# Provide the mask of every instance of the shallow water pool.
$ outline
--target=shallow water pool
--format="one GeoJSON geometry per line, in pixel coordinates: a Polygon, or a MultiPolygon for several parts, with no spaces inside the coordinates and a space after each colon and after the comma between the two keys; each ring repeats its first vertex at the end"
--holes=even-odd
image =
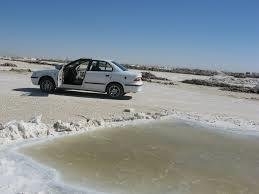
{"type": "Polygon", "coordinates": [[[233,135],[228,133],[218,132],[214,129],[207,129],[203,127],[191,124],[175,121],[157,121],[146,124],[132,125],[122,127],[98,130],[79,135],[61,138],[38,144],[23,149],[20,151],[32,157],[37,161],[58,170],[66,183],[72,183],[79,186],[90,188],[98,192],[128,194],[130,193],[149,194],[184,193],[206,194],[247,193],[259,193],[259,138],[243,135],[233,135]]]}

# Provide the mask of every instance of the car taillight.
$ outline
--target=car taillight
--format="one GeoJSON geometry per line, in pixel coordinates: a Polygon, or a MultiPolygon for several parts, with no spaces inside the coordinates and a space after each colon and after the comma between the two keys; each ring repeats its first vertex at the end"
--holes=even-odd
{"type": "Polygon", "coordinates": [[[133,80],[135,81],[141,81],[143,79],[140,77],[138,77],[133,80]]]}

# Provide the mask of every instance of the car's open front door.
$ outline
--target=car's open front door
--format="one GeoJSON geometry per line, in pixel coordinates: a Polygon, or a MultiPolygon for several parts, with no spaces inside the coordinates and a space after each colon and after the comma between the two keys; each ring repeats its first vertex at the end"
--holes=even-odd
{"type": "Polygon", "coordinates": [[[64,67],[64,65],[60,70],[58,74],[58,78],[57,83],[58,84],[57,87],[61,87],[63,83],[64,77],[63,71],[64,67]]]}

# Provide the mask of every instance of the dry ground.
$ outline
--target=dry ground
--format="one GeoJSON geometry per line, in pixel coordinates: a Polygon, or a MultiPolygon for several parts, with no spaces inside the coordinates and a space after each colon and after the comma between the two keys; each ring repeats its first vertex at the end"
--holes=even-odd
{"type": "Polygon", "coordinates": [[[196,112],[202,115],[225,115],[259,122],[259,104],[258,95],[236,93],[230,92],[220,91],[216,88],[212,88],[201,86],[190,85],[176,82],[191,75],[159,73],[159,76],[164,76],[170,78],[175,81],[177,85],[168,86],[159,84],[145,83],[143,92],[128,95],[119,100],[108,99],[105,94],[101,94],[88,92],[72,91],[59,91],[54,94],[49,95],[41,93],[38,87],[31,84],[30,79],[30,73],[17,73],[0,71],[0,122],[4,123],[14,119],[19,120],[27,120],[35,115],[42,114],[44,122],[51,123],[57,120],[74,121],[82,119],[81,115],[91,118],[105,118],[122,115],[125,108],[133,108],[140,112],[152,112],[159,111],[163,109],[175,109],[184,112],[196,112]]]}

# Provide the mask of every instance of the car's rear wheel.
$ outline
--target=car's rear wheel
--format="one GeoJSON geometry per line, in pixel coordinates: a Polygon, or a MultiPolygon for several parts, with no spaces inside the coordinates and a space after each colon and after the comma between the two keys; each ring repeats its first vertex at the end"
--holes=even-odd
{"type": "Polygon", "coordinates": [[[112,83],[108,85],[107,89],[107,93],[109,97],[114,98],[118,98],[122,96],[123,96],[124,92],[123,88],[120,84],[114,83],[112,83]]]}
{"type": "Polygon", "coordinates": [[[54,81],[50,78],[42,78],[42,80],[40,82],[40,88],[42,92],[47,93],[53,93],[55,90],[55,85],[54,81]]]}

